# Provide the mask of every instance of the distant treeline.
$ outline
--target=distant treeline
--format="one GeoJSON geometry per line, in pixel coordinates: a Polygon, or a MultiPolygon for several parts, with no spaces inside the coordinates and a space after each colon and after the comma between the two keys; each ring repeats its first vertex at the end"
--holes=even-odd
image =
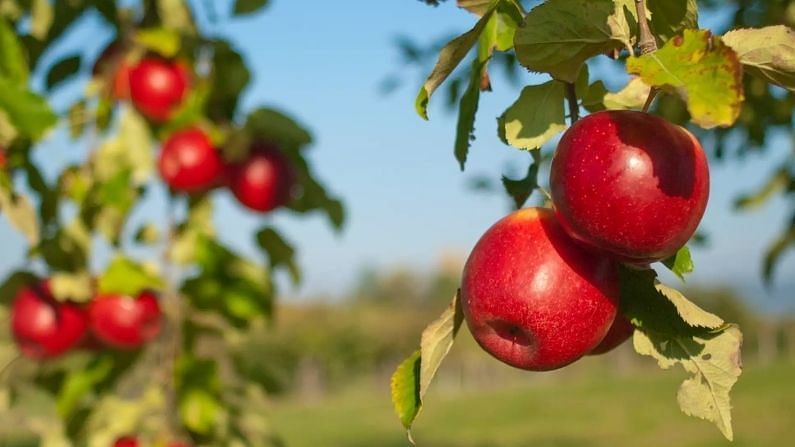
{"type": "MultiPolygon", "coordinates": [[[[244,343],[241,360],[245,368],[255,371],[265,386],[273,393],[293,392],[308,395],[319,395],[353,380],[372,379],[385,382],[398,362],[417,347],[420,332],[447,304],[455,292],[459,283],[460,264],[447,263],[440,268],[426,273],[403,269],[381,272],[365,272],[348,298],[332,302],[320,301],[302,304],[287,304],[281,307],[273,323],[253,330],[244,343]]],[[[783,357],[795,360],[795,316],[764,317],[753,312],[744,299],[731,289],[722,287],[702,287],[685,290],[685,294],[704,308],[740,325],[744,334],[743,356],[745,361],[771,362],[783,357]]],[[[464,330],[444,367],[460,380],[487,384],[497,376],[511,375],[510,369],[492,360],[478,348],[464,330]]],[[[651,360],[632,354],[629,342],[603,362],[609,367],[622,368],[642,367],[651,360]]]]}

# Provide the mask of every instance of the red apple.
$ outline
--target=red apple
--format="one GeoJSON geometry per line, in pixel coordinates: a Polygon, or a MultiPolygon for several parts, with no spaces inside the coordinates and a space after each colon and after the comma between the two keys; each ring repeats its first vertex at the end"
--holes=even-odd
{"type": "Polygon", "coordinates": [[[129,349],[137,348],[151,340],[159,333],[161,322],[161,311],[157,297],[153,292],[145,291],[135,297],[119,294],[110,294],[100,295],[94,298],[89,305],[89,317],[92,333],[103,343],[116,348],[129,349]]]}
{"type": "Polygon", "coordinates": [[[461,290],[462,309],[471,333],[482,348],[498,359],[517,368],[540,371],[560,368],[575,361],[596,347],[606,334],[616,315],[619,288],[616,264],[608,258],[590,250],[569,238],[557,221],[552,210],[541,208],[531,208],[514,212],[494,224],[480,239],[471,253],[464,268],[461,290]]]}
{"type": "Polygon", "coordinates": [[[201,129],[191,128],[174,133],[166,141],[160,153],[158,164],[159,170],[162,178],[172,189],[187,192],[201,191],[210,188],[220,176],[223,169],[223,161],[207,135],[201,129]]]}
{"type": "Polygon", "coordinates": [[[617,314],[616,318],[602,341],[593,349],[587,355],[597,355],[609,352],[622,344],[633,335],[635,328],[627,318],[620,314],[617,314]]]}
{"type": "Polygon", "coordinates": [[[5,148],[2,146],[0,146],[0,169],[4,169],[7,165],[7,161],[6,152],[5,148]]]}
{"type": "Polygon", "coordinates": [[[178,63],[153,57],[146,57],[133,67],[129,72],[130,95],[133,103],[143,115],[156,122],[162,122],[168,120],[184,98],[189,85],[189,81],[186,68],[178,63]]]}
{"type": "Polygon", "coordinates": [[[553,202],[560,222],[572,237],[611,254],[621,261],[642,265],[669,257],[688,241],[695,231],[705,211],[709,192],[709,175],[707,161],[700,144],[689,131],[653,115],[635,111],[605,111],[590,115],[576,122],[563,136],[552,161],[550,182],[553,202]]]}
{"type": "Polygon", "coordinates": [[[289,201],[295,180],[295,176],[292,166],[287,158],[276,147],[265,144],[258,144],[253,148],[245,161],[230,168],[227,175],[231,190],[235,196],[242,204],[251,209],[260,212],[267,212],[285,204],[289,201]]]}
{"type": "Polygon", "coordinates": [[[88,326],[88,321],[85,311],[79,306],[73,303],[56,301],[50,291],[49,285],[46,281],[41,283],[23,288],[16,296],[11,309],[11,322],[13,335],[20,350],[25,356],[35,359],[46,359],[61,355],[78,345],[86,333],[88,326]]]}
{"type": "Polygon", "coordinates": [[[110,81],[110,93],[113,98],[120,100],[125,100],[130,98],[130,79],[129,77],[131,68],[126,59],[126,52],[124,47],[120,42],[116,41],[106,47],[98,57],[92,69],[92,76],[106,76],[110,81]]]}
{"type": "Polygon", "coordinates": [[[114,447],[136,447],[140,446],[138,441],[135,437],[131,437],[127,436],[128,437],[123,437],[116,440],[113,446],[114,447]]]}

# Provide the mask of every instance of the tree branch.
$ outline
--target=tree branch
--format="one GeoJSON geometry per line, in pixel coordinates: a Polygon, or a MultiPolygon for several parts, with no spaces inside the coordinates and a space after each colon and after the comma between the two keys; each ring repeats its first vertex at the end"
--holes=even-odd
{"type": "Polygon", "coordinates": [[[635,0],[636,9],[638,18],[639,32],[639,46],[641,54],[647,54],[657,50],[657,46],[656,41],[651,32],[646,15],[645,0],[635,0]]]}

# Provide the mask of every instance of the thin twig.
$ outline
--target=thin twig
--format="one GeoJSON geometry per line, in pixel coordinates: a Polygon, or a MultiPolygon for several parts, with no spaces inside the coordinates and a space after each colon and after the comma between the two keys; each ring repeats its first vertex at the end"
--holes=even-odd
{"type": "Polygon", "coordinates": [[[636,9],[638,18],[639,32],[639,46],[641,54],[647,54],[657,50],[657,46],[656,41],[651,32],[646,15],[645,0],[635,0],[636,9]]]}
{"type": "Polygon", "coordinates": [[[650,90],[649,95],[642,109],[643,112],[648,112],[654,100],[659,92],[659,89],[653,86],[650,90]]]}
{"type": "Polygon", "coordinates": [[[579,107],[577,97],[575,84],[570,82],[564,82],[566,90],[566,96],[569,104],[571,124],[574,124],[579,118],[579,107]]]}

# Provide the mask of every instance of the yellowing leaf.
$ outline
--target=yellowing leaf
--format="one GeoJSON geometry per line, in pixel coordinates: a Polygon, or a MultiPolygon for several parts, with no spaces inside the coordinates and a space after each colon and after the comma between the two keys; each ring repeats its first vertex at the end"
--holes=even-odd
{"type": "Polygon", "coordinates": [[[682,383],[678,392],[677,399],[681,409],[685,414],[713,422],[728,440],[733,440],[731,417],[730,391],[742,372],[740,353],[742,342],[742,334],[736,326],[729,326],[699,336],[670,338],[636,329],[633,341],[635,349],[639,354],[653,357],[664,370],[678,363],[692,376],[682,383]]]}
{"type": "Polygon", "coordinates": [[[36,211],[26,196],[16,194],[4,188],[0,188],[0,211],[14,227],[18,229],[26,238],[30,245],[34,246],[38,244],[39,240],[39,225],[36,211]]]}
{"type": "Polygon", "coordinates": [[[564,105],[565,93],[563,83],[556,81],[550,81],[543,84],[528,86],[523,89],[517,101],[508,108],[498,120],[499,132],[505,142],[515,147],[523,149],[537,149],[566,128],[564,105]]]}
{"type": "Polygon", "coordinates": [[[575,82],[585,61],[594,56],[624,47],[631,50],[632,44],[632,34],[626,11],[634,11],[634,2],[626,0],[551,0],[541,4],[530,11],[525,17],[524,24],[516,31],[514,42],[517,57],[520,63],[531,71],[544,72],[551,74],[553,78],[569,82],[575,82]]]}
{"type": "Polygon", "coordinates": [[[583,98],[583,106],[588,110],[592,112],[603,110],[622,110],[641,109],[645,103],[650,93],[650,88],[642,79],[635,77],[629,81],[627,85],[618,92],[611,92],[607,90],[602,81],[598,81],[590,86],[583,98]]]}
{"type": "Polygon", "coordinates": [[[736,52],[747,73],[761,78],[774,84],[795,92],[795,31],[783,25],[754,29],[739,29],[730,31],[723,36],[722,40],[736,52]]]}
{"type": "Polygon", "coordinates": [[[51,275],[50,283],[54,297],[61,302],[67,300],[78,302],[87,302],[93,295],[92,278],[88,271],[81,271],[76,273],[60,272],[56,272],[51,275]]]}
{"type": "Polygon", "coordinates": [[[693,122],[704,128],[712,128],[718,126],[730,127],[738,118],[743,100],[742,69],[736,53],[719,39],[706,30],[686,30],[683,37],[675,37],[659,50],[639,57],[630,57],[626,64],[629,73],[639,75],[647,84],[674,92],[685,100],[693,122]]]}

